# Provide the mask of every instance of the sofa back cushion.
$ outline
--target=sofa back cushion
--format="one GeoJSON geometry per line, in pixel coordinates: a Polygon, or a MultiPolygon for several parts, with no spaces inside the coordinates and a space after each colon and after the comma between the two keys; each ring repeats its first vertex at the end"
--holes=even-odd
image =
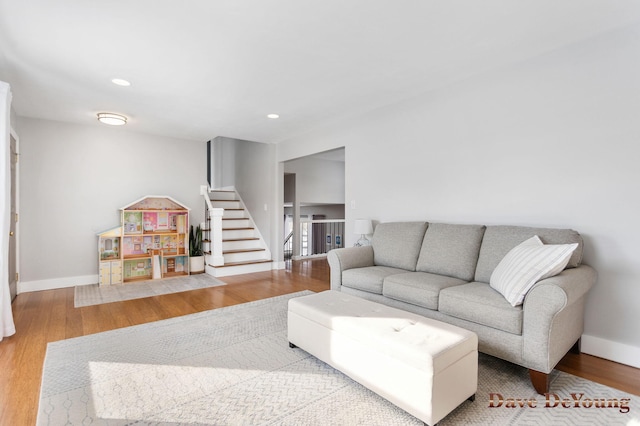
{"type": "Polygon", "coordinates": [[[416,267],[417,271],[449,276],[467,281],[471,281],[474,277],[485,226],[481,225],[470,225],[435,223],[430,223],[425,235],[416,267]]]}
{"type": "Polygon", "coordinates": [[[485,231],[480,250],[475,276],[475,280],[482,282],[489,283],[491,275],[497,266],[510,250],[531,237],[537,235],[544,244],[569,244],[578,243],[577,247],[570,258],[566,268],[573,268],[579,266],[582,260],[583,244],[582,238],[578,232],[570,229],[535,228],[531,227],[509,226],[488,226],[485,231]]]}
{"type": "Polygon", "coordinates": [[[417,261],[424,235],[428,225],[427,222],[391,222],[378,224],[375,229],[372,239],[372,244],[374,252],[374,264],[378,266],[386,266],[411,271],[415,271],[417,261]]]}

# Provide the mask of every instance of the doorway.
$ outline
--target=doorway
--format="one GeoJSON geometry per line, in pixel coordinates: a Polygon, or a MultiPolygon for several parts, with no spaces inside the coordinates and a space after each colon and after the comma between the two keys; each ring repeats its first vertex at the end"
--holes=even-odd
{"type": "MultiPolygon", "coordinates": [[[[284,236],[283,257],[286,261],[325,255],[329,249],[343,246],[344,236],[345,202],[345,147],[331,150],[283,162],[284,184],[283,198],[284,224],[284,236]]],[[[290,262],[286,262],[285,267],[290,268],[290,262]]]]}

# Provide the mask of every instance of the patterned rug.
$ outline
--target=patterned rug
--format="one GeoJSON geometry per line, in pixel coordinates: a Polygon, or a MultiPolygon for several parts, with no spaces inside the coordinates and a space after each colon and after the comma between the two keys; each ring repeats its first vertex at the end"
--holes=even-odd
{"type": "MultiPolygon", "coordinates": [[[[45,358],[37,425],[144,425],[149,424],[182,425],[421,425],[421,422],[300,349],[290,349],[286,338],[286,314],[288,298],[310,293],[302,292],[151,323],[50,343],[45,358]]],[[[609,425],[640,425],[640,398],[555,370],[548,399],[534,392],[529,382],[527,370],[492,357],[480,355],[479,388],[474,402],[467,401],[442,420],[439,425],[546,425],[550,424],[609,425]]]]}
{"type": "Polygon", "coordinates": [[[153,296],[180,292],[216,286],[226,285],[225,283],[207,274],[196,274],[186,276],[167,278],[159,280],[147,280],[124,284],[105,286],[101,287],[97,284],[85,285],[75,287],[74,298],[74,307],[79,307],[136,299],[153,296]]]}

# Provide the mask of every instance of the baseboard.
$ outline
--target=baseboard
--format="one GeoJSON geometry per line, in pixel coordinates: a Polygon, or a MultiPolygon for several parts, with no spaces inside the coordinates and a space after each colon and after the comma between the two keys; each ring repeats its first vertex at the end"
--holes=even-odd
{"type": "Polygon", "coordinates": [[[29,292],[74,287],[80,285],[97,284],[99,278],[97,274],[93,275],[70,277],[42,280],[18,282],[18,294],[29,292]]]}
{"type": "Polygon", "coordinates": [[[588,354],[637,368],[640,368],[640,347],[633,346],[592,336],[583,334],[581,341],[581,352],[588,354]]]}
{"type": "Polygon", "coordinates": [[[296,261],[308,259],[312,259],[325,258],[327,257],[327,253],[321,253],[323,254],[306,255],[302,256],[296,255],[297,256],[292,256],[292,260],[296,261]]]}
{"type": "Polygon", "coordinates": [[[272,269],[274,270],[285,269],[286,267],[286,265],[284,261],[280,261],[280,262],[273,261],[272,264],[272,269]]]}

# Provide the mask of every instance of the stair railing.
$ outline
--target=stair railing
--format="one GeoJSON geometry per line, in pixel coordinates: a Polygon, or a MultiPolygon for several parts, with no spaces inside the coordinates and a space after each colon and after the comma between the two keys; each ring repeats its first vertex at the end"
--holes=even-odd
{"type": "Polygon", "coordinates": [[[345,219],[334,219],[332,220],[301,220],[299,236],[300,240],[300,256],[293,256],[293,260],[298,260],[306,258],[322,257],[326,256],[326,253],[332,249],[344,247],[344,231],[345,219]]]}
{"type": "Polygon", "coordinates": [[[210,192],[208,185],[202,185],[200,188],[200,192],[204,199],[205,203],[205,228],[208,232],[207,239],[209,242],[209,255],[208,264],[215,267],[224,265],[223,249],[222,244],[222,218],[224,214],[224,209],[220,208],[213,208],[209,194],[210,192]]]}
{"type": "Polygon", "coordinates": [[[292,244],[293,246],[293,238],[292,240],[293,234],[294,234],[293,229],[284,240],[283,248],[284,258],[289,260],[292,256],[293,249],[292,244]]]}

